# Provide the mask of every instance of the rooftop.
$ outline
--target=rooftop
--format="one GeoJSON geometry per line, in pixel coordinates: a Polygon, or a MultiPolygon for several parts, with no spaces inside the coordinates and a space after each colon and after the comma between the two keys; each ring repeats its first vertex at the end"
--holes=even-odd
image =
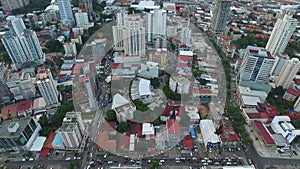
{"type": "Polygon", "coordinates": [[[4,122],[2,123],[0,129],[0,134],[1,132],[0,138],[19,138],[22,132],[26,127],[30,121],[32,119],[30,118],[22,118],[24,119],[19,119],[21,120],[10,122],[12,121],[4,122]],[[16,121],[19,125],[19,128],[14,133],[10,133],[8,130],[8,128],[12,123],[16,123],[16,121]]]}
{"type": "Polygon", "coordinates": [[[254,120],[254,125],[256,126],[264,140],[267,145],[275,145],[275,143],[269,132],[261,121],[254,120]]]}
{"type": "Polygon", "coordinates": [[[166,124],[167,122],[168,133],[169,135],[174,134],[180,134],[180,125],[178,121],[179,120],[167,120],[166,124]]]}

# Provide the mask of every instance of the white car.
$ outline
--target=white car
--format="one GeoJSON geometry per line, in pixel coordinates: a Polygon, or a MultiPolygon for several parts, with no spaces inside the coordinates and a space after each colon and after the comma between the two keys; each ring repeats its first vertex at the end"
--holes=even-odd
{"type": "Polygon", "coordinates": [[[71,159],[72,158],[68,157],[67,156],[66,161],[70,161],[71,159]]]}
{"type": "Polygon", "coordinates": [[[165,163],[165,160],[160,160],[160,163],[165,163]]]}
{"type": "Polygon", "coordinates": [[[25,157],[24,159],[23,157],[22,161],[26,161],[25,157]]]}
{"type": "Polygon", "coordinates": [[[178,164],[181,162],[178,160],[175,162],[178,164]]]}
{"type": "Polygon", "coordinates": [[[34,159],[33,158],[29,158],[29,161],[33,161],[34,159]]]}
{"type": "Polygon", "coordinates": [[[108,164],[112,164],[114,162],[112,161],[108,161],[108,164]]]}

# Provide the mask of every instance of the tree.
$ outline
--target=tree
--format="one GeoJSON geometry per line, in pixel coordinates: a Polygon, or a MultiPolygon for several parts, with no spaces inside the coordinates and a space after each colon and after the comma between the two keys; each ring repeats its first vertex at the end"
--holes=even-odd
{"type": "Polygon", "coordinates": [[[79,163],[77,162],[71,162],[68,167],[68,169],[78,169],[79,167],[79,163]]]}
{"type": "Polygon", "coordinates": [[[190,117],[186,114],[185,114],[181,116],[180,120],[180,124],[184,126],[188,126],[190,123],[190,117]]]}
{"type": "Polygon", "coordinates": [[[116,112],[113,110],[108,110],[106,114],[106,119],[108,122],[115,121],[116,121],[116,112]]]}
{"type": "Polygon", "coordinates": [[[62,43],[57,40],[53,39],[51,39],[47,41],[45,45],[45,46],[50,53],[55,52],[63,52],[64,50],[62,43]]]}
{"type": "Polygon", "coordinates": [[[151,78],[150,82],[151,86],[152,86],[157,89],[157,87],[158,89],[160,85],[160,81],[159,78],[155,77],[156,78],[151,78]]]}
{"type": "Polygon", "coordinates": [[[161,123],[159,118],[155,119],[155,120],[151,122],[154,126],[159,126],[161,123]]]}
{"type": "Polygon", "coordinates": [[[159,162],[158,161],[154,161],[152,164],[152,165],[150,169],[157,169],[159,166],[159,162]]]}
{"type": "Polygon", "coordinates": [[[39,125],[40,124],[42,128],[47,125],[48,125],[49,121],[47,116],[48,115],[44,114],[40,117],[39,121],[39,125]]]}
{"type": "Polygon", "coordinates": [[[148,106],[140,100],[138,99],[136,99],[133,101],[135,105],[137,110],[140,111],[144,112],[145,111],[149,110],[148,106]]]}
{"type": "Polygon", "coordinates": [[[130,131],[130,127],[131,127],[129,123],[125,122],[121,122],[118,127],[119,131],[123,133],[126,132],[130,131]]]}

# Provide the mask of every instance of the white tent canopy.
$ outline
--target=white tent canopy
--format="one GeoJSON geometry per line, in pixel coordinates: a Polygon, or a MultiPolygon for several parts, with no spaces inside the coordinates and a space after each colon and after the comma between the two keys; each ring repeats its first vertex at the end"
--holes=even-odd
{"type": "Polygon", "coordinates": [[[140,96],[149,95],[151,94],[150,85],[150,80],[142,79],[141,79],[139,83],[139,92],[140,96]]]}

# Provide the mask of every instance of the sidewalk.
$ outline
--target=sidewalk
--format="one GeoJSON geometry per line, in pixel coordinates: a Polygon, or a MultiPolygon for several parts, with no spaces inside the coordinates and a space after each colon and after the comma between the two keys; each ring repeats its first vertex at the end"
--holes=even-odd
{"type": "Polygon", "coordinates": [[[251,132],[251,127],[247,125],[244,125],[246,130],[249,134],[250,136],[253,141],[253,145],[259,156],[266,158],[274,158],[291,159],[300,159],[300,156],[294,156],[290,154],[284,153],[286,154],[279,154],[275,149],[271,149],[265,146],[263,142],[262,144],[259,140],[256,140],[256,135],[255,137],[254,132],[251,132]]]}

